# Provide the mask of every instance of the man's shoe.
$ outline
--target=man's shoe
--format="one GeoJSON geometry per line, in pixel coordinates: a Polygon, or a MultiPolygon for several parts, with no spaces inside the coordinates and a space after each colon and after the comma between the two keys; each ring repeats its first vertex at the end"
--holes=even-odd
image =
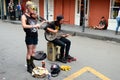
{"type": "Polygon", "coordinates": [[[76,61],[76,58],[73,57],[69,55],[66,57],[68,63],[69,62],[76,61]]]}
{"type": "Polygon", "coordinates": [[[57,60],[63,63],[67,63],[67,60],[64,58],[60,58],[57,60]]]}
{"type": "Polygon", "coordinates": [[[65,58],[68,59],[72,59],[75,58],[69,55],[65,58]]]}

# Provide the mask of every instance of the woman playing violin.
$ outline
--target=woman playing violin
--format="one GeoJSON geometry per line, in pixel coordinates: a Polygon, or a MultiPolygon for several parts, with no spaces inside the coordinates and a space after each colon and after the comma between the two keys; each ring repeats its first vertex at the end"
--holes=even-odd
{"type": "Polygon", "coordinates": [[[38,43],[38,28],[44,23],[46,22],[44,21],[40,23],[42,24],[37,24],[37,16],[35,8],[36,10],[36,8],[34,4],[32,3],[34,2],[29,1],[27,2],[26,3],[26,11],[22,16],[21,18],[22,24],[23,29],[26,35],[25,37],[25,41],[27,49],[26,62],[27,60],[27,71],[30,73],[32,73],[32,69],[36,66],[35,65],[33,62],[33,58],[35,54],[36,50],[36,46],[38,43]]]}

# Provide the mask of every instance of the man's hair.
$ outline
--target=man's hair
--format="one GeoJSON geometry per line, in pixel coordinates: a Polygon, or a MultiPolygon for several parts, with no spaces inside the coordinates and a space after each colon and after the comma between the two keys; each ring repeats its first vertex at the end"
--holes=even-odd
{"type": "Polygon", "coordinates": [[[58,15],[56,18],[57,21],[61,21],[59,20],[63,19],[65,18],[61,15],[58,15]]]}
{"type": "Polygon", "coordinates": [[[102,16],[101,19],[102,19],[106,17],[102,16]]]}

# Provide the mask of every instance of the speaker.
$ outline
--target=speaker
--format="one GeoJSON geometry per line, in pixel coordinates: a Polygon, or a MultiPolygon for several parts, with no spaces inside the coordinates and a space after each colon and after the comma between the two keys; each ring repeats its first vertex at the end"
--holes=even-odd
{"type": "Polygon", "coordinates": [[[59,53],[60,55],[60,47],[56,45],[51,42],[47,42],[47,56],[48,60],[52,61],[56,61],[56,58],[59,53]]]}

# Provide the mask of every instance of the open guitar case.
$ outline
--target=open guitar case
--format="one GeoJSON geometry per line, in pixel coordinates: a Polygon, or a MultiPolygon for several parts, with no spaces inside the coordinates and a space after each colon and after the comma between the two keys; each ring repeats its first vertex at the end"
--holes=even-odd
{"type": "Polygon", "coordinates": [[[32,58],[35,60],[42,60],[46,59],[47,56],[46,53],[45,53],[42,51],[37,51],[36,53],[35,51],[35,56],[32,58]]]}

